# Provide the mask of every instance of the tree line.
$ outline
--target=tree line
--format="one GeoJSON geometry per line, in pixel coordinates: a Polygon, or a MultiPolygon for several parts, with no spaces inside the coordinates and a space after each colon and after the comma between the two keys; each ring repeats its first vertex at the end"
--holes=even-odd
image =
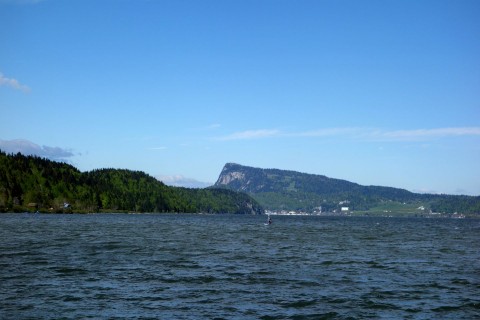
{"type": "Polygon", "coordinates": [[[252,198],[246,194],[224,189],[191,189],[167,186],[144,172],[119,169],[100,169],[82,173],[71,165],[35,156],[27,156],[19,153],[15,154],[7,154],[0,150],[0,212],[13,212],[34,211],[58,213],[69,212],[139,212],[216,213],[257,214],[264,212],[261,206],[252,198]]]}

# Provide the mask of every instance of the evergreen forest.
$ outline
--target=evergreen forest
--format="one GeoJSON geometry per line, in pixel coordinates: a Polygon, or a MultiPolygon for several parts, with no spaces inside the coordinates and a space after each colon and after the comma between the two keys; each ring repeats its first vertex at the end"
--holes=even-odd
{"type": "Polygon", "coordinates": [[[0,212],[30,212],[59,213],[128,212],[216,213],[257,214],[263,213],[262,207],[252,198],[244,193],[237,192],[230,190],[213,188],[201,189],[191,189],[167,186],[161,182],[143,172],[119,169],[100,169],[87,172],[81,172],[76,168],[66,163],[58,162],[35,156],[28,156],[20,154],[10,154],[0,151],[0,212]]]}

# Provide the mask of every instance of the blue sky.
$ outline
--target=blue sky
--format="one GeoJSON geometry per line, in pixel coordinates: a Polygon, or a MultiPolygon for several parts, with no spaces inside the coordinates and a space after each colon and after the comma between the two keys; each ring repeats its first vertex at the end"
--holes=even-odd
{"type": "Polygon", "coordinates": [[[255,167],[287,169],[344,179],[366,185],[382,185],[404,188],[412,191],[480,195],[480,18],[480,1],[453,0],[311,1],[295,0],[190,1],[104,0],[0,0],[0,148],[9,151],[23,151],[69,162],[83,171],[99,168],[125,168],[144,171],[172,182],[185,179],[214,183],[226,161],[255,167]]]}

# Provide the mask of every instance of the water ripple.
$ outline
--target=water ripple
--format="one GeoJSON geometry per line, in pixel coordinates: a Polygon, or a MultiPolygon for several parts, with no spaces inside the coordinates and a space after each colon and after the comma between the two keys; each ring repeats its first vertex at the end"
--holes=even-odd
{"type": "Polygon", "coordinates": [[[0,216],[0,318],[5,319],[171,319],[229,319],[233,318],[262,319],[334,319],[389,318],[422,319],[431,318],[454,319],[480,319],[480,265],[480,224],[471,220],[452,220],[298,217],[276,217],[273,225],[264,227],[263,217],[241,216],[175,215],[38,215],[34,219],[28,216],[8,214],[0,216]]]}

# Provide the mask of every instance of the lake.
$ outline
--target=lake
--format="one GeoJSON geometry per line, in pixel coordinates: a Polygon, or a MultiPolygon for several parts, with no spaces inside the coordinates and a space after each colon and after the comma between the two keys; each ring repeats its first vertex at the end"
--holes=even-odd
{"type": "Polygon", "coordinates": [[[480,318],[480,220],[458,219],[385,218],[298,216],[273,216],[273,225],[265,226],[266,216],[142,214],[138,215],[115,214],[65,215],[1,214],[0,222],[0,319],[306,319],[469,319],[480,318]]]}

